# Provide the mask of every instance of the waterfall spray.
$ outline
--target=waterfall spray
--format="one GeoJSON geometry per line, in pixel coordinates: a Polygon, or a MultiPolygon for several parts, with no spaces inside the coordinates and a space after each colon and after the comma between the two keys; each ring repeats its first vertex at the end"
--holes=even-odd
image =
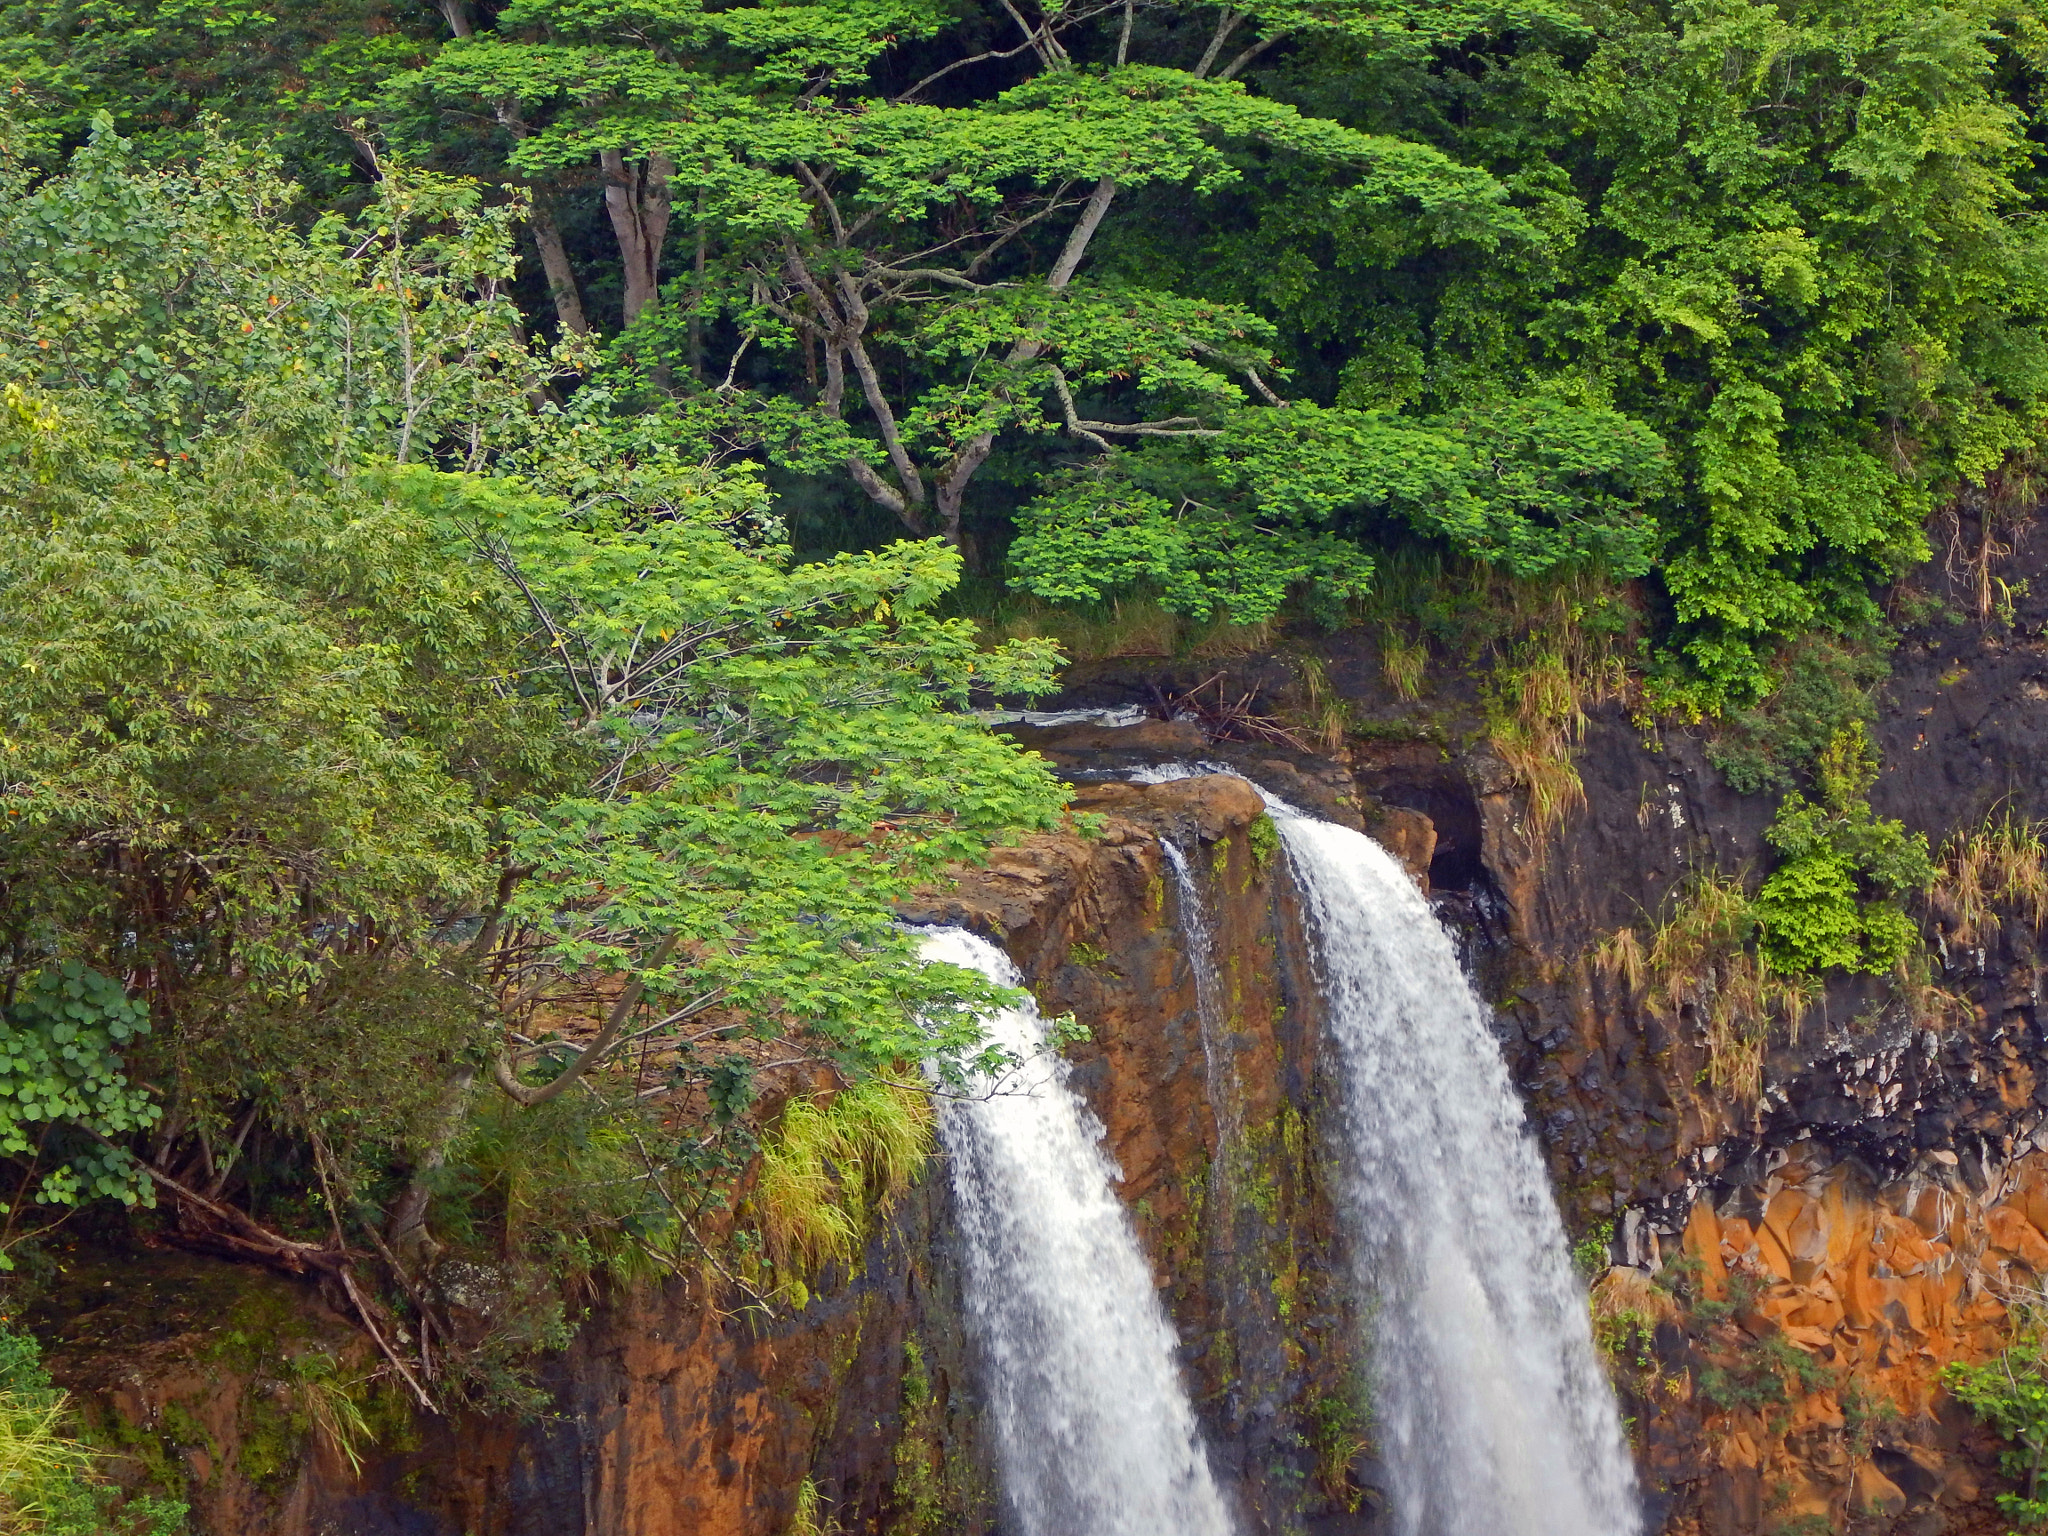
{"type": "MultiPolygon", "coordinates": [[[[1029,1003],[988,1020],[990,1037],[1027,1063],[1018,1080],[976,1085],[981,1095],[943,1103],[940,1125],[959,1215],[968,1324],[979,1355],[1007,1506],[1015,1536],[1233,1536],[1234,1526],[1211,1472],[1175,1361],[1176,1342],[1130,1222],[1112,1190],[1116,1170],[1101,1146],[1102,1128],[1068,1084],[1065,1062],[1044,1052],[1044,1023],[1029,1003]]],[[[923,939],[925,957],[974,968],[1005,986],[1022,980],[1001,950],[962,929],[934,929],[923,939]]]]}

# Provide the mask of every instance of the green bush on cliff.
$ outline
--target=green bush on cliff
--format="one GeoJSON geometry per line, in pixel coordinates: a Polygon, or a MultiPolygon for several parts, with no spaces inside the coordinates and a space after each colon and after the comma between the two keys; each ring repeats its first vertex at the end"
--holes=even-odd
{"type": "Polygon", "coordinates": [[[1816,773],[1821,799],[1817,805],[1795,791],[1785,799],[1765,836],[1786,859],[1762,884],[1752,907],[1761,930],[1760,947],[1773,966],[1786,973],[1815,973],[1834,968],[1882,973],[1899,967],[1919,945],[1918,929],[1898,904],[1932,885],[1935,873],[1924,835],[1906,833],[1898,822],[1875,818],[1866,796],[1878,772],[1875,754],[1860,720],[1837,732],[1820,754],[1816,773]]]}
{"type": "Polygon", "coordinates": [[[1942,1379],[1952,1393],[1993,1427],[2009,1444],[2001,1456],[2001,1469],[2023,1485],[2020,1490],[1997,1495],[1998,1506],[2022,1528],[2034,1532],[2048,1527],[2048,1498],[2042,1497],[2042,1476],[2048,1465],[2048,1367],[2041,1358],[2039,1330],[2023,1325],[2013,1346],[1994,1360],[1975,1366],[1954,1362],[1944,1368],[1942,1379]]]}

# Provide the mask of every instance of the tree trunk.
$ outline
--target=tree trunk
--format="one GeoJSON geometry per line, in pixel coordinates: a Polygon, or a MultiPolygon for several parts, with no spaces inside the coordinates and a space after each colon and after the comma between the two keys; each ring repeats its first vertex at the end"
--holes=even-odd
{"type": "Polygon", "coordinates": [[[606,208],[620,249],[624,274],[624,322],[628,326],[658,300],[659,267],[670,216],[670,180],[674,165],[666,154],[650,154],[644,163],[627,164],[620,150],[601,151],[606,208]]]}
{"type": "Polygon", "coordinates": [[[446,1081],[434,1137],[417,1164],[409,1184],[388,1213],[385,1234],[388,1247],[410,1265],[434,1248],[425,1224],[434,1176],[444,1164],[449,1152],[467,1121],[469,1101],[477,1072],[474,1065],[458,1064],[446,1081]]]}
{"type": "Polygon", "coordinates": [[[529,218],[529,225],[537,245],[552,299],[563,330],[578,336],[588,335],[589,329],[572,267],[567,256],[560,232],[549,210],[536,201],[529,218]]]}

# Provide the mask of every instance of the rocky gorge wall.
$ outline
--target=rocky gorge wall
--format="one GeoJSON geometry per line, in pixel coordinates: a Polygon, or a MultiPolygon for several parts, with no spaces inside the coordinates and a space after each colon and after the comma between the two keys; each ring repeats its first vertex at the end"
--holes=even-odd
{"type": "MultiPolygon", "coordinates": [[[[1324,683],[1362,725],[1332,751],[1215,740],[1192,720],[1017,730],[1076,780],[1099,834],[1032,838],[909,916],[969,926],[1004,943],[1049,1014],[1073,1013],[1091,1037],[1069,1051],[1179,1334],[1198,1413],[1249,1535],[1365,1536],[1383,1530],[1358,1333],[1324,1185],[1320,1027],[1294,900],[1253,791],[1230,776],[1138,787],[1113,776],[1145,763],[1209,760],[1377,837],[1405,861],[1467,943],[1574,1236],[1599,1279],[1594,1299],[1657,1531],[1680,1536],[1999,1533],[1997,1443],[1941,1386],[1943,1366],[1992,1358],[2048,1266],[2048,1067],[2036,933],[2012,917],[1985,943],[1943,947],[1940,982],[1968,1004],[1931,1019],[1871,979],[1836,982],[1797,1025],[1770,1036],[1754,1102],[1716,1088],[1700,1018],[1655,1007],[1595,961],[1604,938],[1655,918],[1695,874],[1760,868],[1772,798],[1735,795],[1708,760],[1704,732],[1639,724],[1616,705],[1595,712],[1575,755],[1586,798],[1555,830],[1538,830],[1523,786],[1489,743],[1473,690],[1448,677],[1416,707],[1390,694],[1373,637],[1347,632],[1315,642],[1324,683]],[[1226,1005],[1205,1031],[1161,838],[1188,854],[1205,897],[1226,1005]]],[[[553,1406],[536,1421],[430,1421],[393,1411],[359,1475],[322,1443],[285,1382],[237,1342],[264,1316],[346,1352],[350,1331],[284,1282],[155,1254],[81,1261],[38,1314],[58,1373],[131,1446],[136,1467],[185,1479],[203,1532],[436,1536],[776,1536],[795,1529],[806,1479],[820,1495],[818,1530],[972,1536],[1001,1519],[954,1279],[942,1163],[871,1237],[857,1272],[822,1274],[801,1311],[727,1313],[700,1281],[592,1298],[574,1344],[547,1368],[553,1406]]],[[[2048,813],[2048,576],[2024,550],[2001,567],[2012,609],[2001,626],[1953,616],[1912,630],[1879,697],[1875,810],[1939,840],[2005,805],[2025,819],[2048,813]]],[[[1144,660],[1078,670],[1071,703],[1124,705],[1192,684],[1218,667],[1144,660]]],[[[1225,664],[1235,687],[1283,708],[1301,673],[1295,657],[1252,655],[1225,664]]]]}

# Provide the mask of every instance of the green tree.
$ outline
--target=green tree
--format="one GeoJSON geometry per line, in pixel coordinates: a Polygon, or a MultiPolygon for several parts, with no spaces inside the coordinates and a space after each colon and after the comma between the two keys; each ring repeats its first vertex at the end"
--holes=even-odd
{"type": "Polygon", "coordinates": [[[822,435],[859,489],[912,533],[957,540],[966,491],[1003,436],[1060,437],[1084,452],[1117,442],[1209,434],[1217,417],[1249,401],[1279,405],[1269,371],[1271,328],[1242,306],[1086,274],[1093,243],[1120,196],[1156,184],[1199,197],[1242,179],[1263,153],[1303,158],[1332,170],[1341,203],[1412,208],[1458,237],[1490,245],[1527,233],[1496,181],[1422,145],[1312,117],[1247,87],[1241,70],[1288,34],[1408,35],[1403,19],[1341,1],[1246,10],[1188,5],[1106,6],[960,14],[920,4],[600,8],[527,0],[500,13],[493,35],[451,42],[428,67],[391,83],[393,109],[491,112],[506,131],[508,164],[542,182],[597,170],[618,242],[628,353],[658,382],[686,374],[734,393],[749,348],[773,352],[772,386],[802,400],[810,439],[822,435]],[[669,222],[686,208],[696,250],[670,319],[658,307],[669,222]],[[703,357],[703,320],[727,315],[734,345],[722,368],[703,357]]]}
{"type": "Polygon", "coordinates": [[[648,1249],[703,1172],[701,1127],[640,1114],[650,1059],[663,1095],[731,1085],[730,1043],[758,1037],[851,1083],[929,1063],[958,1072],[981,1051],[976,1012],[997,994],[976,973],[923,965],[891,914],[898,898],[1015,829],[1053,824],[1065,794],[1046,769],[961,711],[971,694],[1045,688],[1056,655],[1044,644],[982,650],[971,625],[931,616],[959,569],[953,551],[919,543],[813,566],[790,561],[758,479],[522,409],[543,364],[497,316],[507,230],[464,189],[394,176],[354,246],[284,225],[233,154],[175,174],[137,169],[105,133],[59,178],[0,198],[0,229],[72,228],[52,207],[126,210],[99,227],[134,259],[132,281],[111,286],[103,248],[8,244],[15,297],[0,299],[0,335],[54,340],[14,351],[0,433],[0,967],[19,993],[7,1016],[23,1121],[61,1122],[70,1140],[0,1131],[0,1147],[49,1198],[72,1199],[81,1168],[106,1192],[132,1195],[135,1167],[175,1206],[178,1241],[351,1279],[349,1227],[383,1245],[402,1291],[470,1123],[480,1073],[517,1113],[541,1115],[587,1089],[642,1161],[613,1215],[648,1249]],[[86,975],[118,979],[88,1010],[135,1033],[122,991],[147,1005],[146,1040],[81,1035],[38,977],[86,975]],[[453,472],[499,444],[540,483],[453,472]],[[255,1211],[257,1144],[293,1196],[255,1211]],[[144,353],[179,362],[166,388],[126,388],[144,353]],[[138,1101],[113,1045],[145,1061],[157,1098],[138,1101]]]}

